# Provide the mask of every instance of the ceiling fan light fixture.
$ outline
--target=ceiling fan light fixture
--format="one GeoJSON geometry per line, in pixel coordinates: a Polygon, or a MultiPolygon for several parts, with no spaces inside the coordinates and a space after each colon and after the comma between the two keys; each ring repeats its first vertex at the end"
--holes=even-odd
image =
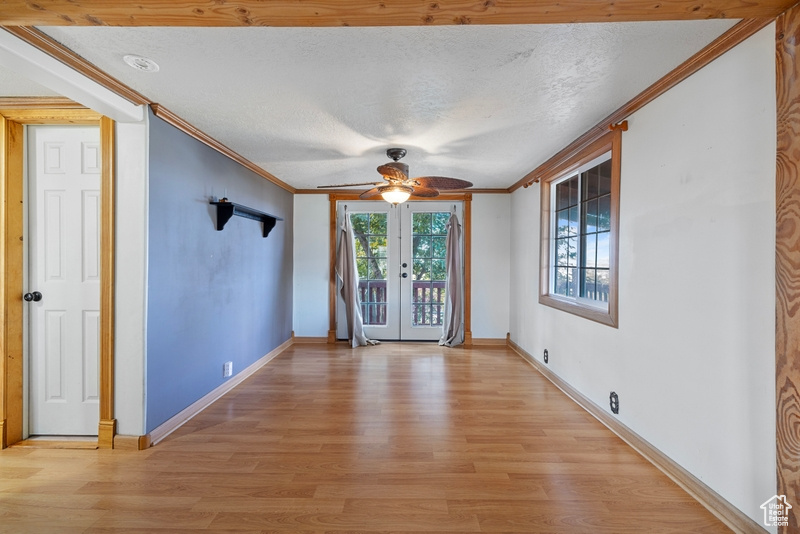
{"type": "Polygon", "coordinates": [[[405,202],[410,196],[413,191],[411,187],[400,185],[391,185],[378,188],[383,199],[388,202],[396,205],[405,202]]]}

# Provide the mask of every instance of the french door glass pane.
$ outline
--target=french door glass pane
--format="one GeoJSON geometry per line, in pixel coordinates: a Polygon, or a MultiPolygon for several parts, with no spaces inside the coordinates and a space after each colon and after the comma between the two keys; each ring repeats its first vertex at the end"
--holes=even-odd
{"type": "Polygon", "coordinates": [[[445,264],[447,223],[450,214],[446,212],[413,212],[412,217],[412,305],[411,309],[412,319],[411,326],[437,326],[442,324],[444,312],[446,273],[445,264]]]}
{"type": "Polygon", "coordinates": [[[359,284],[359,294],[364,325],[387,325],[387,299],[386,282],[388,265],[387,260],[387,213],[355,213],[350,215],[351,224],[353,228],[359,284]]]}

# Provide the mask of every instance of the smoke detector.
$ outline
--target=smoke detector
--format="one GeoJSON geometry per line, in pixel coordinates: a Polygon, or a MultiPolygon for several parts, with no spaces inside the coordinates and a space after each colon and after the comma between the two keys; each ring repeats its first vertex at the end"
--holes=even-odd
{"type": "Polygon", "coordinates": [[[159,71],[159,67],[156,62],[148,58],[142,56],[129,54],[124,56],[123,58],[126,63],[134,69],[146,72],[155,72],[159,71]]]}

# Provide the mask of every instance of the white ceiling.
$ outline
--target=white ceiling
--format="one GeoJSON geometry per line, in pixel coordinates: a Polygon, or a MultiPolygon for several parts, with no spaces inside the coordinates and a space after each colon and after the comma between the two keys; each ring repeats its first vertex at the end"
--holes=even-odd
{"type": "MultiPolygon", "coordinates": [[[[550,25],[323,28],[194,28],[46,27],[40,29],[92,63],[296,188],[313,188],[318,185],[381,180],[374,168],[387,161],[384,149],[395,146],[407,147],[411,176],[440,175],[470,180],[479,188],[506,188],[732,26],[736,20],[550,25]],[[139,72],[126,65],[121,58],[127,53],[147,56],[161,65],[158,73],[139,72]]],[[[13,95],[16,88],[0,65],[0,94],[13,95]]],[[[20,95],[36,94],[38,87],[17,77],[20,95]]]]}

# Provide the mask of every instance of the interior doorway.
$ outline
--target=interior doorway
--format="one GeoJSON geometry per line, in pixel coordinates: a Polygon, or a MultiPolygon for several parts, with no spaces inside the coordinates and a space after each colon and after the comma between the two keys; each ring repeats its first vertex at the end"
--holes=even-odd
{"type": "Polygon", "coordinates": [[[99,127],[100,177],[99,220],[99,290],[100,294],[99,315],[97,414],[95,420],[98,447],[113,448],[116,425],[114,413],[114,170],[115,124],[112,120],[66,99],[59,99],[59,108],[51,98],[40,109],[29,99],[22,102],[7,99],[0,101],[0,140],[5,156],[0,165],[0,218],[4,223],[0,237],[0,270],[3,282],[0,304],[0,323],[4,331],[0,339],[0,349],[4,356],[0,365],[0,449],[22,440],[27,428],[26,376],[24,364],[26,302],[23,297],[28,292],[24,244],[26,196],[24,175],[26,164],[26,127],[33,125],[88,125],[99,127]]]}

